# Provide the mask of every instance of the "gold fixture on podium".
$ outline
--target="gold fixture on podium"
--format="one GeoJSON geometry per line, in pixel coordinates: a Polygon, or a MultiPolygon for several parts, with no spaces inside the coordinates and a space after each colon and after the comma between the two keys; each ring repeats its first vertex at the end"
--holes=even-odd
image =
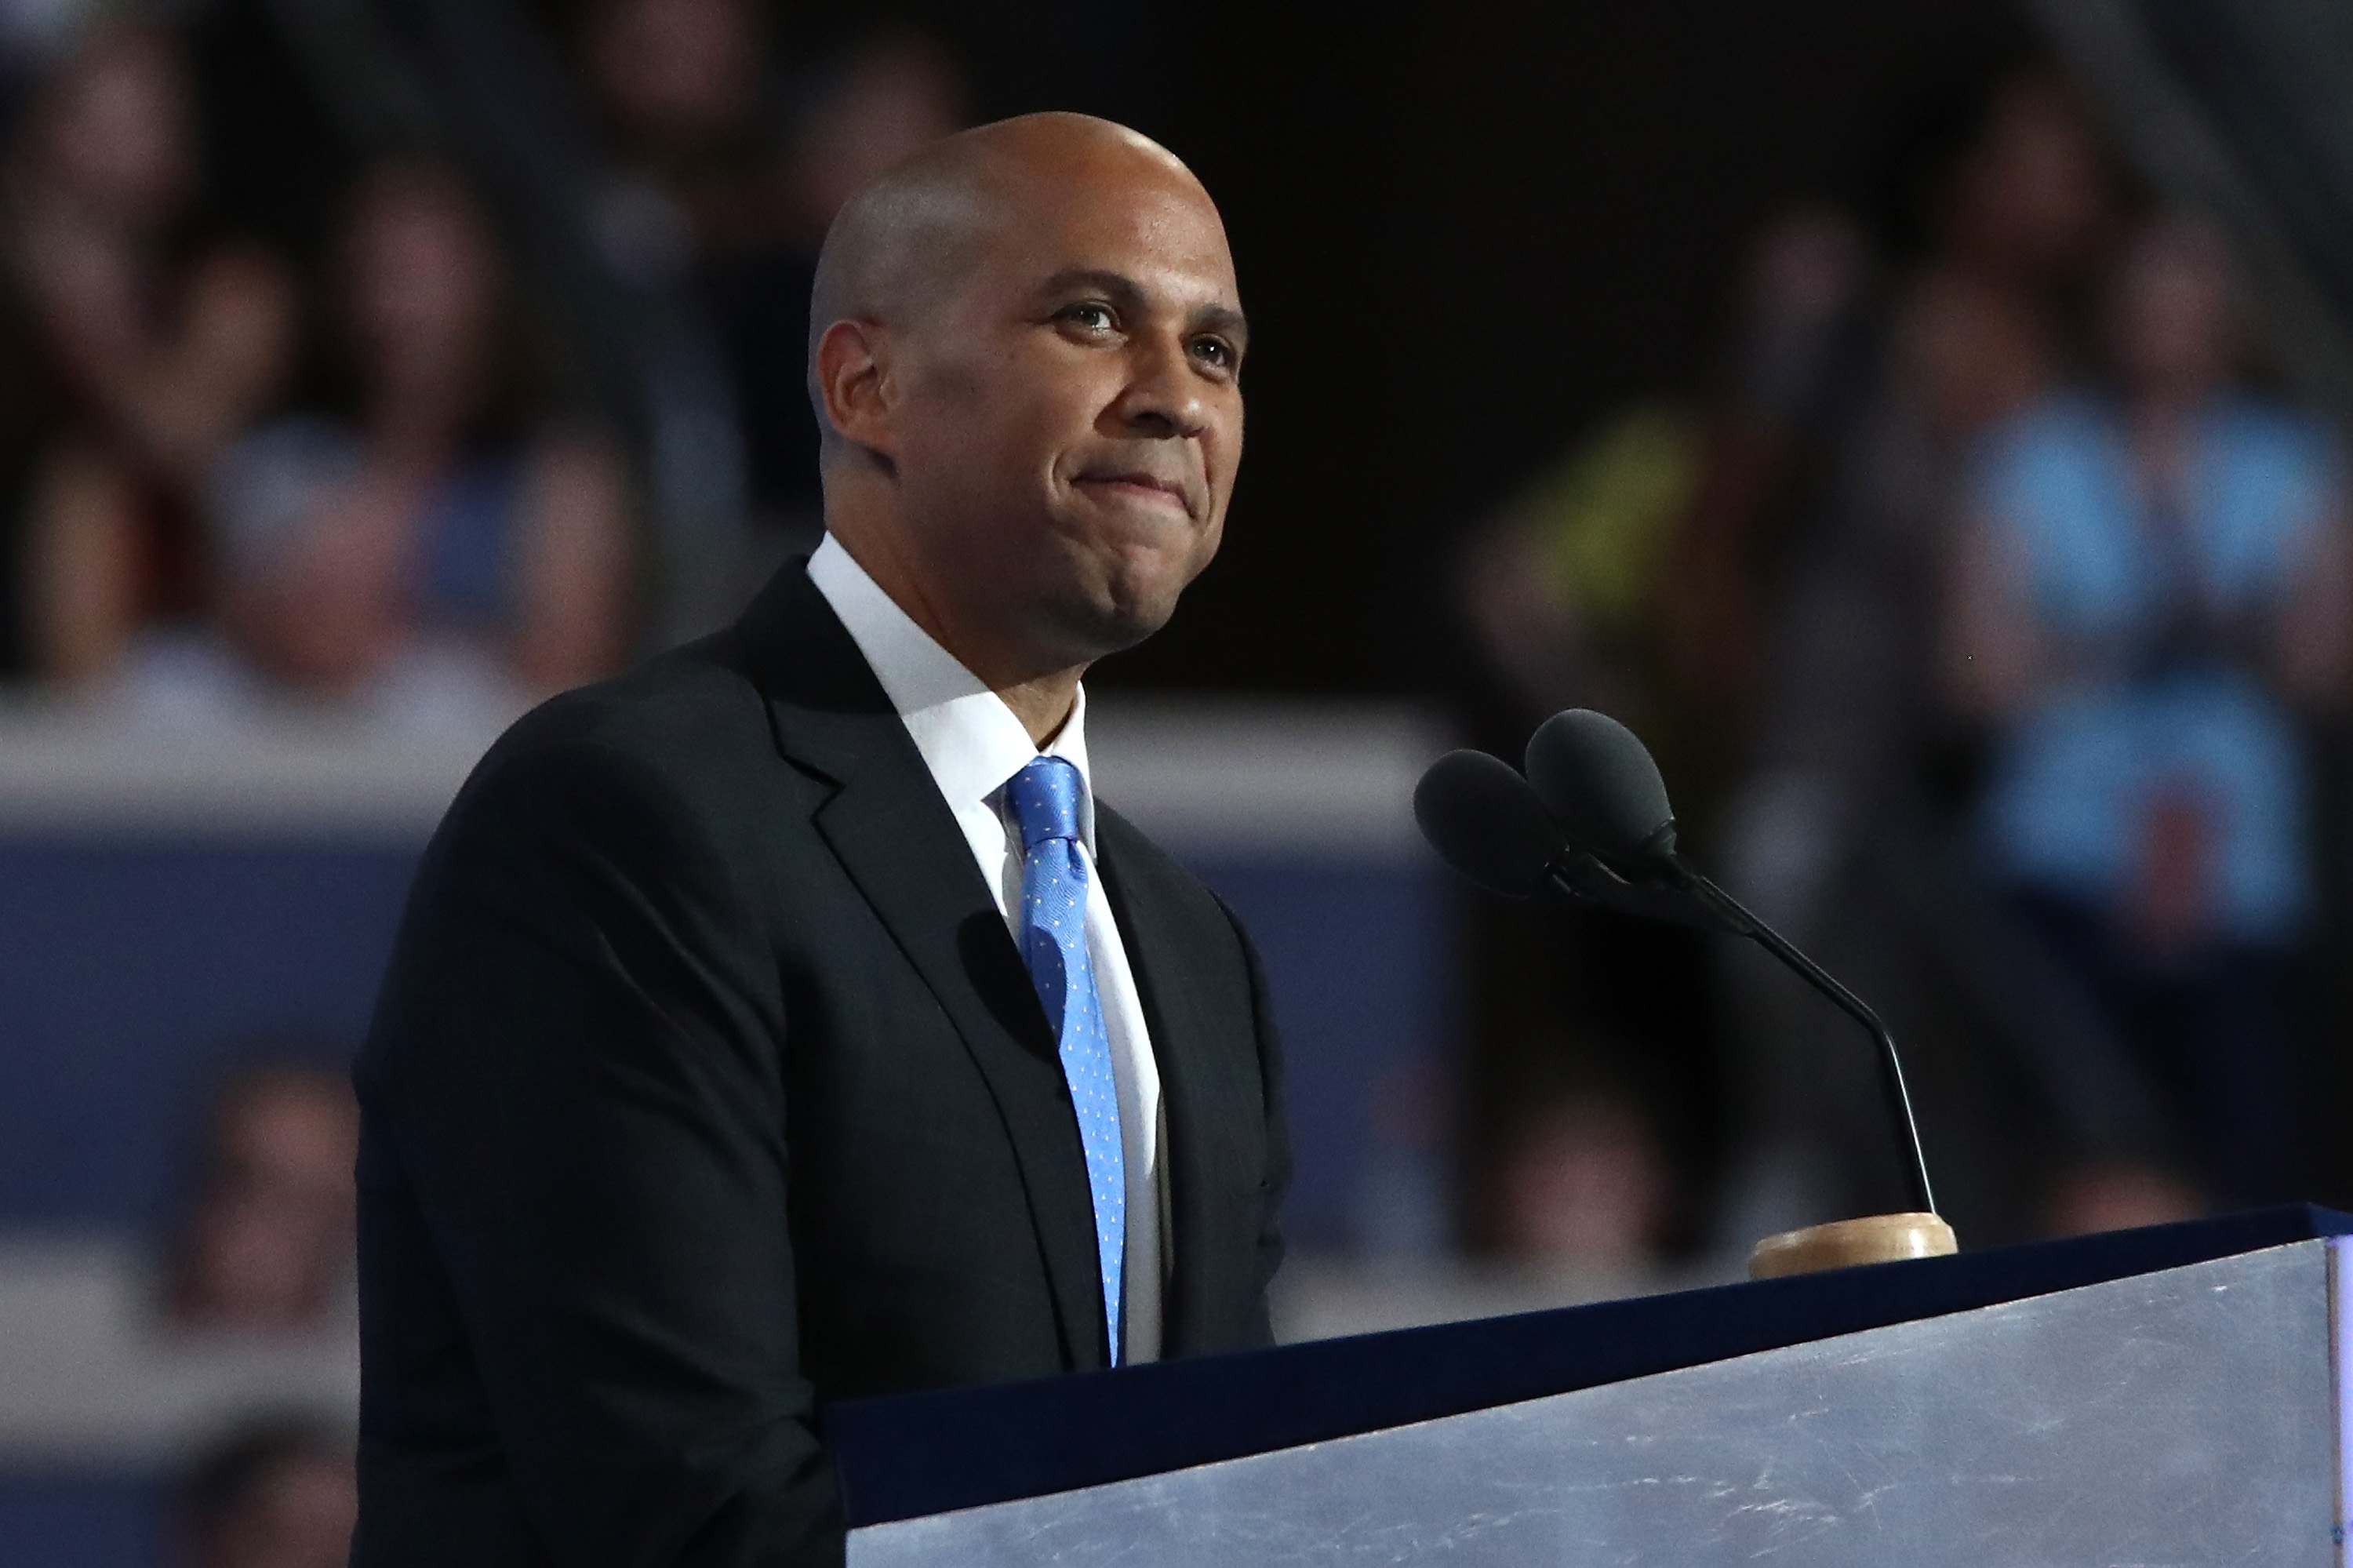
{"type": "Polygon", "coordinates": [[[1753,1248],[1748,1269],[1753,1280],[1864,1265],[1953,1255],[1958,1247],[1952,1227],[1934,1213],[1915,1212],[1867,1216],[1825,1224],[1767,1236],[1753,1248]]]}

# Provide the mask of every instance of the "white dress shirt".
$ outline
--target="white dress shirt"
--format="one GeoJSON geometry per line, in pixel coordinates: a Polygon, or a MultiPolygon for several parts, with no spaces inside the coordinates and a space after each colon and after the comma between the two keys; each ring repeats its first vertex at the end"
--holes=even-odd
{"type": "Polygon", "coordinates": [[[1084,734],[1085,695],[1082,686],[1063,728],[1043,747],[1038,747],[1009,707],[909,617],[828,533],[808,563],[809,576],[852,638],[892,701],[965,838],[1018,945],[1025,855],[1020,835],[1005,807],[1005,785],[1040,754],[1066,758],[1087,783],[1079,809],[1082,852],[1088,868],[1087,946],[1109,1040],[1120,1115],[1126,1188],[1124,1361],[1155,1361],[1161,1347],[1161,1298],[1167,1267],[1163,1127],[1159,1075],[1128,956],[1094,863],[1094,809],[1084,734]]]}

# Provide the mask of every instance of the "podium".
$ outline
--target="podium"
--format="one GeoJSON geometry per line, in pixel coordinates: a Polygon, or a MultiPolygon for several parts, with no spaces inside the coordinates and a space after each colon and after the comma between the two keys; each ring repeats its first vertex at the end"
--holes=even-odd
{"type": "Polygon", "coordinates": [[[2080,1565],[2344,1564],[2352,1331],[2353,1215],[2295,1206],[2193,1223],[1038,1382],[843,1403],[825,1417],[850,1525],[849,1568],[997,1565],[1531,1564],[2080,1565]]]}

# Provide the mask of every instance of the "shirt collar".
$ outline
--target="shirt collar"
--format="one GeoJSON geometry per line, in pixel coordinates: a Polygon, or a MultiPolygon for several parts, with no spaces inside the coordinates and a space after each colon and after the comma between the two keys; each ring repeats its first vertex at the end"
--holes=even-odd
{"type": "Polygon", "coordinates": [[[809,577],[855,641],[896,710],[943,795],[954,809],[976,801],[997,809],[1003,786],[1040,754],[1071,761],[1086,786],[1080,803],[1081,837],[1092,850],[1094,821],[1092,779],[1084,734],[1086,695],[1082,683],[1065,726],[1041,749],[1007,705],[911,618],[828,533],[807,564],[809,577]]]}

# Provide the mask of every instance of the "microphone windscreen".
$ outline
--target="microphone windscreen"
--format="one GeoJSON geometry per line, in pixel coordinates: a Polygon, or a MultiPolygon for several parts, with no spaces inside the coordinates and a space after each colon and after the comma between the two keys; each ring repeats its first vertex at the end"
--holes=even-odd
{"type": "Polygon", "coordinates": [[[1639,737],[1617,720],[1592,710],[1570,709],[1547,719],[1531,737],[1526,752],[1527,778],[1543,804],[1573,843],[1607,860],[1630,861],[1660,848],[1659,832],[1672,828],[1672,813],[1658,767],[1639,737]]]}
{"type": "Polygon", "coordinates": [[[1526,779],[1502,759],[1476,750],[1454,750],[1437,759],[1423,775],[1414,792],[1414,814],[1424,836],[1451,866],[1479,885],[1505,896],[1525,898],[1543,887],[1548,863],[1567,847],[1567,838],[1546,812],[1526,779]]]}

